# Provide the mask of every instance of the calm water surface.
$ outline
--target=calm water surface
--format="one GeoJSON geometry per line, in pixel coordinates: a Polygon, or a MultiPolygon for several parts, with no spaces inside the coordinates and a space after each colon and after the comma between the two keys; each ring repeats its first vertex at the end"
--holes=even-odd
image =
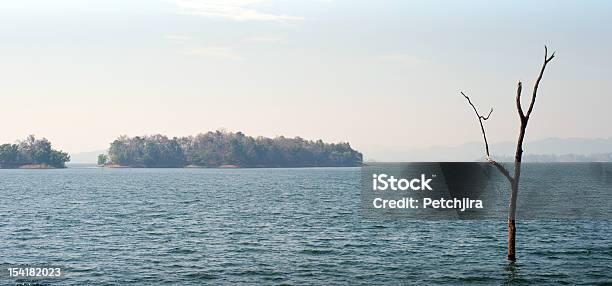
{"type": "MultiPolygon", "coordinates": [[[[612,282],[612,222],[603,220],[582,220],[576,221],[534,220],[519,222],[517,244],[519,263],[510,267],[505,261],[506,225],[503,220],[469,221],[369,220],[360,215],[359,168],[266,169],[126,169],[71,168],[62,170],[0,170],[0,263],[21,264],[51,264],[66,267],[64,280],[42,280],[47,285],[190,285],[239,283],[299,285],[308,284],[462,284],[594,284],[612,282]]],[[[11,283],[2,276],[2,285],[11,283]]]]}

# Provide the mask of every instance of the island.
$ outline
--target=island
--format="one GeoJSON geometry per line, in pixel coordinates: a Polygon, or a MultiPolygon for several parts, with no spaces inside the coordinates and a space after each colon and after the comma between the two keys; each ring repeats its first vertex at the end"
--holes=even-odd
{"type": "Polygon", "coordinates": [[[98,159],[98,166],[111,167],[181,168],[186,167],[243,168],[271,167],[353,167],[362,165],[362,154],[350,147],[349,143],[325,143],[321,140],[313,141],[303,139],[299,137],[291,138],[280,137],[272,138],[247,136],[241,132],[234,132],[215,131],[193,136],[169,138],[163,135],[138,136],[134,137],[121,136],[111,143],[107,154],[99,154],[98,159]]]}
{"type": "Polygon", "coordinates": [[[66,168],[65,163],[70,161],[70,157],[67,153],[53,149],[51,144],[46,138],[36,139],[34,135],[30,135],[24,141],[19,141],[15,144],[4,144],[0,145],[0,168],[4,169],[11,168],[34,169],[66,168]]]}

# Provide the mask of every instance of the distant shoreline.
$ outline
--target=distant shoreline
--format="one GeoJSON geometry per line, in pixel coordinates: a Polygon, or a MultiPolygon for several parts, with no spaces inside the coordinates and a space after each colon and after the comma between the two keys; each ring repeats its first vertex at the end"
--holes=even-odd
{"type": "Polygon", "coordinates": [[[91,163],[90,165],[94,165],[99,168],[124,169],[132,168],[135,169],[185,169],[251,169],[274,168],[336,168],[357,167],[361,167],[365,165],[364,164],[357,166],[245,166],[231,165],[211,166],[207,166],[189,165],[181,167],[179,166],[140,166],[118,165],[115,164],[111,165],[98,165],[91,163]]]}
{"type": "Polygon", "coordinates": [[[60,168],[51,166],[47,164],[25,164],[27,165],[13,166],[0,166],[0,169],[32,169],[30,170],[39,169],[63,169],[67,167],[60,168]]]}

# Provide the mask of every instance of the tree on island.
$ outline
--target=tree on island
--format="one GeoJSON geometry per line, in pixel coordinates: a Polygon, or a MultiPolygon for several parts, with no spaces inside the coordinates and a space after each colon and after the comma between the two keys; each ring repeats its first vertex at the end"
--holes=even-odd
{"type": "Polygon", "coordinates": [[[108,152],[110,162],[106,164],[133,167],[181,167],[190,166],[213,167],[225,166],[248,167],[308,167],[341,166],[360,166],[362,162],[362,154],[351,148],[348,143],[328,144],[321,141],[311,141],[300,138],[286,138],[282,136],[274,138],[256,137],[247,136],[241,132],[227,132],[217,131],[198,135],[171,139],[162,135],[128,137],[122,136],[112,142],[108,152]]]}
{"type": "Polygon", "coordinates": [[[108,156],[105,154],[99,154],[97,158],[97,165],[99,166],[103,166],[107,164],[108,160],[108,156]]]}
{"type": "Polygon", "coordinates": [[[64,152],[52,149],[52,145],[46,138],[36,139],[34,135],[30,135],[26,139],[15,144],[4,144],[0,145],[0,168],[17,168],[30,165],[38,165],[38,167],[42,167],[65,168],[65,163],[70,161],[70,156],[64,152]]]}
{"type": "Polygon", "coordinates": [[[554,51],[549,58],[547,48],[545,45],[544,61],[535,83],[527,113],[523,112],[521,101],[522,83],[518,81],[516,100],[516,107],[518,112],[520,123],[519,133],[516,146],[516,150],[514,160],[514,171],[512,175],[504,166],[491,158],[487,139],[483,121],[488,120],[493,110],[492,107],[487,116],[481,115],[468,96],[461,92],[470,105],[472,107],[479,122],[485,146],[486,159],[500,171],[509,182],[511,191],[510,195],[508,219],[508,250],[507,257],[509,261],[516,261],[515,245],[516,231],[516,226],[515,222],[517,197],[521,171],[521,164],[523,152],[523,142],[527,125],[534,107],[535,102],[539,85],[547,65],[555,56],[554,51]]]}

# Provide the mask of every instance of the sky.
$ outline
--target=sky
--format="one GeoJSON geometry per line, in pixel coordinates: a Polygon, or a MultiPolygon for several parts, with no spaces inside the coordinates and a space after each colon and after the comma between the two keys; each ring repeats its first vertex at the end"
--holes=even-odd
{"type": "MultiPolygon", "coordinates": [[[[517,80],[522,80],[525,106],[542,63],[545,43],[557,55],[546,70],[527,134],[527,141],[553,137],[611,138],[612,44],[612,1],[455,1],[263,0],[123,0],[86,1],[78,0],[39,1],[0,1],[0,142],[5,143],[25,138],[29,133],[48,138],[55,147],[72,153],[105,149],[119,135],[165,134],[171,136],[185,136],[222,128],[255,136],[296,136],[333,142],[348,142],[366,155],[382,151],[457,145],[482,139],[473,111],[458,92],[465,91],[483,112],[494,106],[494,111],[486,126],[490,142],[514,140],[518,131],[518,119],[514,104],[517,80]]],[[[392,152],[380,159],[393,160],[392,152]]]]}

